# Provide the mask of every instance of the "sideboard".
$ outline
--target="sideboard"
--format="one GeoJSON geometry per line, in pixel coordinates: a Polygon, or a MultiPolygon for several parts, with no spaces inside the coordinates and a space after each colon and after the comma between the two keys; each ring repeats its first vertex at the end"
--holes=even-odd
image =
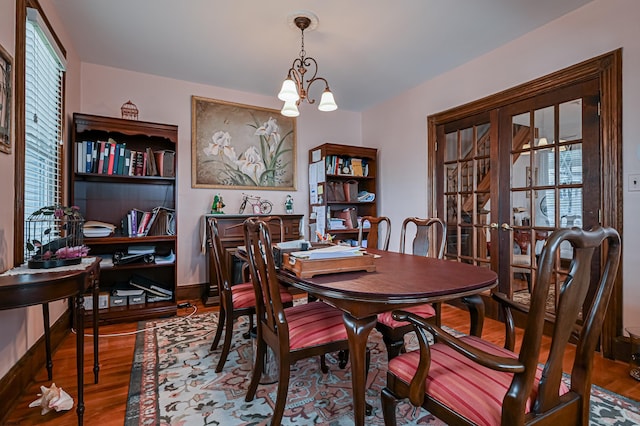
{"type": "MultiPolygon", "coordinates": [[[[259,217],[262,215],[238,215],[216,214],[207,214],[202,216],[202,221],[201,226],[203,230],[203,247],[206,248],[206,255],[207,275],[209,282],[204,291],[202,297],[203,305],[208,306],[217,305],[219,302],[218,287],[215,272],[210,262],[208,238],[209,238],[206,222],[208,217],[216,217],[218,224],[228,270],[231,271],[233,285],[242,281],[242,263],[235,255],[238,246],[244,245],[243,222],[250,217],[259,217]]],[[[301,223],[303,219],[303,215],[293,214],[272,214],[262,216],[277,216],[282,218],[284,227],[284,240],[287,241],[300,239],[303,235],[300,231],[301,223]]],[[[280,231],[273,224],[271,230],[273,242],[280,242],[280,231]]]]}

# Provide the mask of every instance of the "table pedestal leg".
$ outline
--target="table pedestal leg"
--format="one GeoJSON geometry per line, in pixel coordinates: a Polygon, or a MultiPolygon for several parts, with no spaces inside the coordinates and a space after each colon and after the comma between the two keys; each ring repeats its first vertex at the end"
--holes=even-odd
{"type": "Polygon", "coordinates": [[[84,298],[81,292],[75,299],[76,327],[76,339],[77,371],[78,402],[77,407],[78,426],[83,424],[83,415],[85,410],[83,393],[84,381],[83,373],[84,359],[84,308],[83,304],[84,298]]]}
{"type": "Polygon", "coordinates": [[[99,311],[97,305],[99,304],[95,301],[99,301],[99,280],[97,278],[93,278],[93,298],[94,302],[93,319],[93,336],[94,358],[94,365],[93,369],[94,375],[94,383],[97,384],[99,379],[99,329],[98,325],[99,321],[99,311]]]}
{"type": "Polygon", "coordinates": [[[365,394],[367,369],[366,354],[366,345],[369,334],[376,324],[377,317],[373,316],[361,319],[356,319],[346,312],[342,315],[348,336],[352,374],[352,389],[354,405],[355,426],[365,426],[365,394]]]}

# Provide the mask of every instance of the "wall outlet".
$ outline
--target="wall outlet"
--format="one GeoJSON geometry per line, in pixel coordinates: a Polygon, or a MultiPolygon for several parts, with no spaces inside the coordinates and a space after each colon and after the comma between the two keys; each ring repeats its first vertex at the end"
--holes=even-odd
{"type": "Polygon", "coordinates": [[[629,175],[628,190],[629,191],[640,191],[640,174],[631,174],[633,175],[629,175]]]}

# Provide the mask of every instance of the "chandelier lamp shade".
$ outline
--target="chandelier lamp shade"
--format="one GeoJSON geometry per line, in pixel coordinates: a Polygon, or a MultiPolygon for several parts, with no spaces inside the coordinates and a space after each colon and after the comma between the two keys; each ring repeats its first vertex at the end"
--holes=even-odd
{"type": "MultiPolygon", "coordinates": [[[[309,104],[315,104],[315,99],[311,98],[309,94],[309,89],[312,84],[318,81],[323,82],[325,87],[317,108],[321,111],[333,111],[338,108],[326,79],[317,76],[318,67],[317,62],[313,57],[307,56],[304,46],[304,31],[309,28],[312,23],[312,17],[306,16],[309,12],[293,17],[293,23],[301,32],[301,49],[298,57],[293,62],[282,85],[278,98],[285,102],[281,111],[282,115],[290,117],[295,117],[299,116],[298,106],[301,102],[306,100],[309,104]]],[[[317,18],[314,14],[309,14],[314,18],[317,24],[317,18]]]]}

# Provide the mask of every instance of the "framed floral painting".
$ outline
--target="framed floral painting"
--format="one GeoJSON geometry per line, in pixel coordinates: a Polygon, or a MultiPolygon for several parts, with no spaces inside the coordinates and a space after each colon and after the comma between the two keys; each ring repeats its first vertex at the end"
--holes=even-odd
{"type": "Polygon", "coordinates": [[[11,153],[11,131],[12,93],[12,61],[11,57],[5,49],[0,45],[0,152],[11,153]]]}
{"type": "Polygon", "coordinates": [[[284,117],[276,110],[192,96],[192,188],[209,188],[295,190],[296,182],[296,118],[284,117]]]}

